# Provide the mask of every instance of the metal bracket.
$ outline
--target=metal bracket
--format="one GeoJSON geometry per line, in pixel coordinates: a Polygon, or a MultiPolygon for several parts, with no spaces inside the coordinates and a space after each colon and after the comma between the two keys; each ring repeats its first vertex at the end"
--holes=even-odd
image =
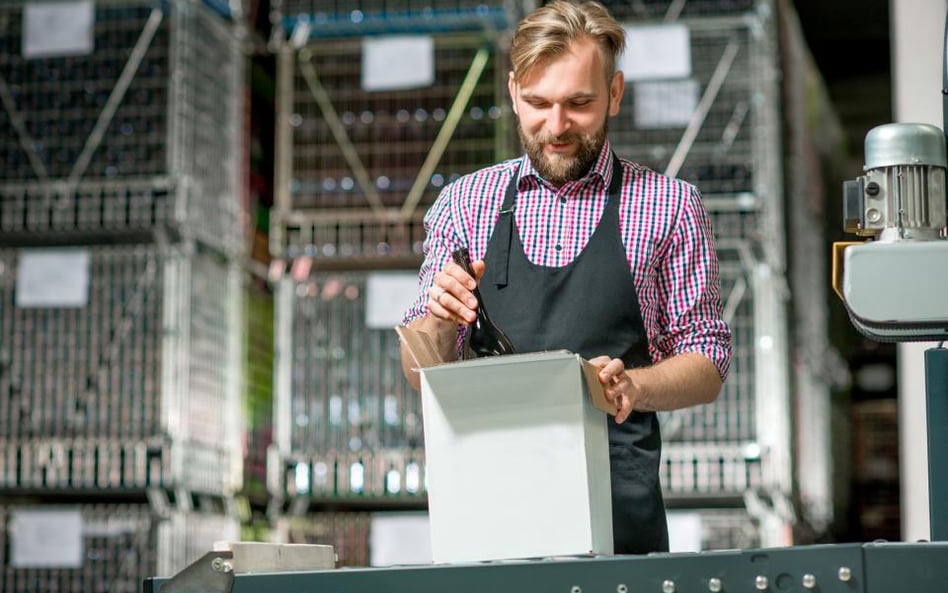
{"type": "Polygon", "coordinates": [[[228,550],[208,553],[177,574],[158,589],[158,593],[231,593],[234,582],[234,574],[232,565],[233,553],[228,550]]]}

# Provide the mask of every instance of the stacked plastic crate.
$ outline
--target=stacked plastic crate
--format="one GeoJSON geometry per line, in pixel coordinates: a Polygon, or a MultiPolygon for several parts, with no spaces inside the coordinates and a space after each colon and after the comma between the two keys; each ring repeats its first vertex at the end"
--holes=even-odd
{"type": "Polygon", "coordinates": [[[137,591],[142,577],[175,572],[209,548],[214,540],[240,537],[231,499],[241,483],[240,366],[241,271],[238,257],[244,241],[239,193],[242,68],[237,26],[208,3],[193,1],[104,0],[93,3],[4,2],[0,7],[0,391],[0,485],[2,489],[0,577],[4,591],[137,591]]]}
{"type": "MultiPolygon", "coordinates": [[[[774,5],[767,0],[657,0],[646,2],[603,2],[627,28],[629,47],[622,64],[627,86],[618,120],[610,125],[610,137],[619,155],[698,185],[712,218],[721,264],[722,298],[726,317],[732,329],[734,354],[730,375],[715,404],[663,414],[663,485],[670,507],[719,523],[720,512],[731,511],[735,528],[745,533],[744,523],[751,522],[756,527],[756,546],[786,543],[792,517],[791,454],[787,343],[783,300],[785,292],[778,51],[774,5]]],[[[730,547],[734,540],[717,531],[717,541],[704,541],[705,547],[730,547]]]]}
{"type": "Polygon", "coordinates": [[[367,564],[368,516],[378,510],[424,510],[426,497],[420,399],[403,377],[397,336],[393,330],[416,287],[423,238],[422,217],[441,189],[456,177],[510,155],[515,146],[505,88],[506,62],[501,39],[512,18],[499,2],[423,2],[419,0],[346,2],[287,0],[273,3],[272,22],[277,25],[278,97],[275,208],[271,216],[271,253],[275,259],[277,339],[274,444],[269,464],[271,495],[283,513],[281,532],[286,540],[335,544],[347,532],[345,549],[338,549],[340,565],[367,564]],[[340,508],[358,511],[350,515],[335,515],[340,508]]]}

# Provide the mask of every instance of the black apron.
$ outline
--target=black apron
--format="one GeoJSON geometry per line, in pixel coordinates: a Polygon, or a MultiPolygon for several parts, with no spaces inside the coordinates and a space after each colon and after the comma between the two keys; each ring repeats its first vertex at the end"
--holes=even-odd
{"type": "MultiPolygon", "coordinates": [[[[605,355],[623,360],[627,368],[651,365],[646,332],[619,227],[619,211],[623,170],[618,158],[613,155],[613,170],[607,203],[599,223],[588,243],[575,260],[560,268],[535,265],[526,258],[513,213],[517,195],[517,171],[512,175],[500,213],[485,254],[486,274],[480,285],[481,296],[492,318],[510,338],[518,353],[566,349],[587,358],[605,355]]],[[[668,550],[667,524],[659,480],[661,441],[656,413],[633,412],[623,424],[617,424],[612,416],[608,416],[612,497],[614,548],[615,554],[641,554],[668,550]]]]}

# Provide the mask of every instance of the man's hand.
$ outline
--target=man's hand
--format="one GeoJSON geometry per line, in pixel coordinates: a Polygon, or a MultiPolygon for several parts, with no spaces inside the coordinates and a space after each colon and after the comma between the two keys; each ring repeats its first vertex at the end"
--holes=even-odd
{"type": "Polygon", "coordinates": [[[483,276],[486,266],[482,260],[471,262],[477,278],[473,278],[460,266],[453,262],[448,262],[442,270],[435,275],[432,287],[428,291],[429,299],[426,306],[430,315],[443,321],[448,321],[458,324],[471,324],[476,320],[477,300],[473,293],[479,279],[483,276]]]}
{"type": "MultiPolygon", "coordinates": [[[[435,277],[433,285],[428,291],[427,314],[417,318],[408,325],[414,329],[424,332],[433,338],[437,350],[445,362],[457,358],[456,343],[459,324],[468,324],[476,320],[477,299],[472,292],[476,286],[476,279],[467,274],[462,267],[450,261],[435,277]]],[[[403,371],[408,382],[416,389],[420,389],[420,376],[413,367],[413,359],[403,343],[401,353],[403,371]]],[[[482,260],[471,262],[478,279],[483,275],[486,266],[482,260]]]]}
{"type": "Polygon", "coordinates": [[[603,387],[606,399],[615,405],[618,410],[614,420],[618,423],[624,422],[633,411],[643,412],[670,411],[713,402],[720,392],[722,385],[721,377],[711,360],[699,353],[686,352],[670,357],[650,366],[626,370],[622,359],[599,356],[588,361],[600,368],[598,378],[603,387]]]}
{"type": "Polygon", "coordinates": [[[598,378],[603,387],[605,398],[618,409],[615,420],[618,424],[624,422],[635,408],[636,403],[641,399],[642,395],[641,389],[634,383],[622,360],[618,358],[610,358],[606,356],[600,356],[588,361],[599,367],[598,378]]]}

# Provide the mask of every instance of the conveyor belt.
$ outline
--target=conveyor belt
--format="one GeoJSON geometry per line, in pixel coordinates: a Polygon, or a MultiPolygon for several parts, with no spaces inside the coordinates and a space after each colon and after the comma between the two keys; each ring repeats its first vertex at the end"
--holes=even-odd
{"type": "Polygon", "coordinates": [[[904,544],[888,543],[824,545],[630,557],[610,557],[501,562],[479,564],[353,569],[326,571],[235,575],[227,570],[226,552],[210,553],[171,579],[146,579],[142,593],[390,593],[628,593],[647,592],[666,593],[813,592],[826,593],[943,593],[948,590],[948,542],[904,544]]]}

